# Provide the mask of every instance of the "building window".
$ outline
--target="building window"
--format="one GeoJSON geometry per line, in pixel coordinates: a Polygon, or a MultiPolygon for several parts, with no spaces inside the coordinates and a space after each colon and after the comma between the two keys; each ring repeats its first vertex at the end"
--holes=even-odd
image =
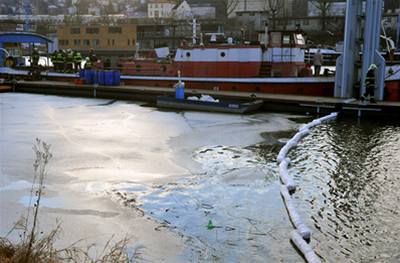
{"type": "Polygon", "coordinates": [[[128,46],[130,46],[130,39],[127,40],[128,46]]]}
{"type": "Polygon", "coordinates": [[[289,45],[290,43],[290,35],[283,35],[283,39],[282,44],[285,45],[289,45]]]}
{"type": "Polygon", "coordinates": [[[115,34],[121,34],[122,32],[122,28],[120,27],[109,27],[108,29],[108,33],[115,34]]]}
{"type": "Polygon", "coordinates": [[[282,19],[279,19],[278,21],[278,25],[283,26],[286,24],[286,21],[282,19]]]}
{"type": "Polygon", "coordinates": [[[75,39],[74,42],[75,47],[76,46],[80,46],[81,42],[80,39],[75,39]]]}
{"type": "Polygon", "coordinates": [[[83,40],[83,45],[86,46],[90,46],[90,40],[86,39],[83,40]]]}
{"type": "Polygon", "coordinates": [[[305,45],[305,40],[302,34],[295,34],[296,42],[297,44],[301,45],[305,45]]]}
{"type": "Polygon", "coordinates": [[[114,47],[115,43],[115,40],[113,38],[112,40],[112,44],[114,47]]]}
{"type": "Polygon", "coordinates": [[[70,31],[71,34],[80,34],[80,28],[71,28],[70,31]]]}
{"type": "Polygon", "coordinates": [[[61,46],[67,46],[69,44],[69,40],[59,40],[60,47],[61,46]]]}
{"type": "Polygon", "coordinates": [[[90,27],[86,28],[86,33],[89,34],[98,34],[99,32],[99,28],[93,27],[90,27]]]}
{"type": "Polygon", "coordinates": [[[94,39],[92,40],[93,46],[99,46],[100,44],[100,40],[98,39],[94,39]]]}
{"type": "Polygon", "coordinates": [[[304,19],[303,21],[303,25],[309,25],[309,19],[304,19]]]}

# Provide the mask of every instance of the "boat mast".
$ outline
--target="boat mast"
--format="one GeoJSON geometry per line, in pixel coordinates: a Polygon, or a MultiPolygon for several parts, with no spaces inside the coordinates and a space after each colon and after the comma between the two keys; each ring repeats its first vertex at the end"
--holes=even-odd
{"type": "Polygon", "coordinates": [[[195,18],[194,18],[192,22],[192,41],[193,45],[196,45],[196,40],[197,26],[197,22],[195,18]]]}

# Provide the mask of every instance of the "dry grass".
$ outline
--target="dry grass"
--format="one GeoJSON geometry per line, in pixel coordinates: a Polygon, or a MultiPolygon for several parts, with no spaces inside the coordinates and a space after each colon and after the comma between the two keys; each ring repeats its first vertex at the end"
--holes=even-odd
{"type": "Polygon", "coordinates": [[[82,240],[76,242],[67,248],[57,250],[54,246],[60,232],[60,224],[49,233],[43,233],[38,230],[39,223],[38,218],[41,198],[44,192],[44,180],[47,173],[47,166],[52,156],[50,149],[50,145],[36,138],[36,143],[33,148],[36,157],[33,165],[34,171],[34,176],[31,190],[30,201],[26,217],[17,222],[5,237],[0,237],[0,263],[59,263],[57,262],[96,263],[133,262],[141,256],[139,247],[134,248],[128,253],[129,238],[127,237],[116,242],[112,242],[112,236],[107,242],[99,256],[93,258],[92,251],[95,247],[95,243],[83,248],[77,247],[82,240]],[[8,238],[11,234],[18,232],[19,241],[13,242],[8,238]]]}

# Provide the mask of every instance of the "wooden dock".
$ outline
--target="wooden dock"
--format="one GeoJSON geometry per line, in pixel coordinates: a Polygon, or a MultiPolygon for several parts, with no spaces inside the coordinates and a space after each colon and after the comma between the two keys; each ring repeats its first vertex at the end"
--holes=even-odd
{"type": "MultiPolygon", "coordinates": [[[[400,102],[390,102],[364,103],[357,100],[353,100],[328,97],[321,97],[281,94],[254,93],[233,91],[205,90],[186,89],[184,93],[188,96],[206,94],[222,99],[238,99],[245,100],[260,99],[264,101],[262,109],[266,111],[283,112],[293,112],[315,114],[323,114],[338,110],[342,110],[345,115],[351,115],[361,117],[367,116],[392,117],[396,117],[400,119],[400,102]]],[[[48,81],[15,81],[4,90],[9,91],[70,96],[89,97],[110,99],[131,100],[143,101],[152,103],[156,103],[156,97],[160,95],[172,95],[176,92],[172,88],[139,86],[108,86],[88,85],[77,85],[70,82],[48,81]]]]}

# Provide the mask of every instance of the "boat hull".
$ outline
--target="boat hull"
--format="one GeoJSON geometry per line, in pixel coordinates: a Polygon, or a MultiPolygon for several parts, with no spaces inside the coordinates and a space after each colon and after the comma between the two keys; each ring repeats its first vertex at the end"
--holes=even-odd
{"type": "MultiPolygon", "coordinates": [[[[334,97],[334,81],[330,78],[310,78],[306,79],[296,78],[283,78],[277,79],[269,78],[247,78],[243,79],[237,78],[184,78],[185,88],[190,89],[211,90],[232,91],[236,91],[256,93],[285,94],[312,96],[334,97]]],[[[175,78],[134,78],[126,76],[122,78],[125,85],[153,86],[154,87],[169,87],[173,88],[177,81],[175,78]]]]}
{"type": "MultiPolygon", "coordinates": [[[[190,77],[182,77],[181,80],[185,82],[186,89],[211,90],[232,91],[236,91],[254,93],[287,94],[310,96],[334,97],[334,78],[328,77],[310,77],[298,78],[294,77],[286,78],[212,78],[190,77]]],[[[161,87],[166,87],[173,88],[179,79],[177,77],[157,76],[136,76],[122,75],[121,82],[125,85],[161,87]]],[[[400,68],[397,73],[387,78],[385,84],[384,101],[400,101],[400,68]]],[[[74,82],[79,78],[78,74],[71,74],[46,72],[41,74],[49,80],[74,82]]],[[[22,79],[27,75],[27,71],[17,70],[12,70],[5,68],[0,68],[0,77],[5,78],[16,78],[22,79]]],[[[355,90],[354,98],[358,96],[358,91],[355,90]]]]}
{"type": "Polygon", "coordinates": [[[262,106],[263,102],[262,100],[258,100],[250,102],[239,102],[235,101],[229,102],[218,102],[200,101],[194,100],[178,99],[170,97],[162,96],[157,97],[157,107],[164,108],[183,110],[205,111],[212,112],[233,113],[238,114],[242,114],[256,111],[262,106]]]}

